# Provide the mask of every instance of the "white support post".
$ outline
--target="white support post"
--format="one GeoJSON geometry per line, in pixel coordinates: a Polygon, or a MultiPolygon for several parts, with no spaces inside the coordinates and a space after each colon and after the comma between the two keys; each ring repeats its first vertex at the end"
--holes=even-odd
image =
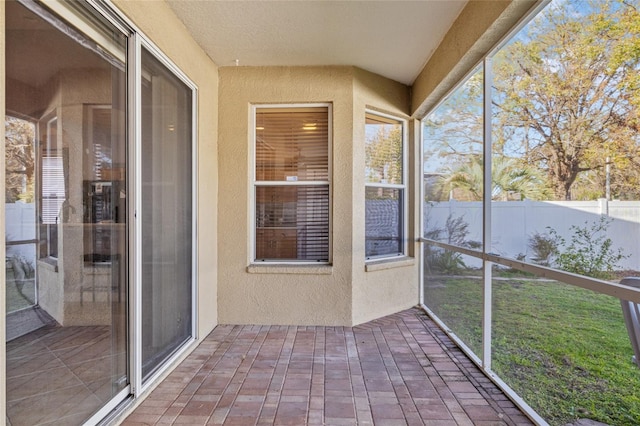
{"type": "MultiPolygon", "coordinates": [[[[491,173],[492,169],[492,140],[491,107],[492,95],[491,91],[492,75],[490,58],[485,58],[483,70],[483,160],[484,167],[483,184],[483,253],[491,253],[491,213],[492,191],[491,173]]],[[[484,260],[483,265],[483,309],[482,332],[482,367],[486,370],[491,370],[492,316],[492,262],[484,260]]]]}

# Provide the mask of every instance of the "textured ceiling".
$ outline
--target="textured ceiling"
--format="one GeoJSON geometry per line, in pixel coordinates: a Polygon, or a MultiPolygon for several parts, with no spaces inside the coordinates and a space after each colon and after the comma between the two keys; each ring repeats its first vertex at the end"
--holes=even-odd
{"type": "Polygon", "coordinates": [[[167,0],[170,6],[202,47],[218,66],[234,66],[237,59],[239,66],[301,66],[324,65],[353,65],[406,84],[413,82],[468,0],[376,1],[240,1],[198,0],[167,0]]]}

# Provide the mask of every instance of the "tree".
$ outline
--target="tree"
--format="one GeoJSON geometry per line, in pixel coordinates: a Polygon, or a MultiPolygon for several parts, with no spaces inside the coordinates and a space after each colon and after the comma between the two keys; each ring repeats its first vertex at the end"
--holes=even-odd
{"type": "Polygon", "coordinates": [[[367,139],[367,143],[365,147],[365,153],[367,168],[367,177],[370,182],[381,183],[402,183],[402,127],[391,125],[381,125],[373,136],[367,139]]]}
{"type": "Polygon", "coordinates": [[[638,157],[638,113],[639,99],[635,92],[639,88],[640,42],[640,15],[635,7],[624,2],[600,0],[592,3],[581,2],[549,5],[532,23],[524,33],[495,56],[494,75],[495,94],[493,102],[496,113],[495,124],[502,133],[519,136],[505,141],[504,149],[521,153],[527,162],[544,170],[557,199],[571,199],[573,187],[581,173],[596,170],[604,171],[606,158],[616,162],[627,162],[638,157]]]}
{"type": "MultiPolygon", "coordinates": [[[[608,0],[567,0],[552,3],[493,57],[492,131],[493,157],[518,158],[522,165],[541,170],[556,199],[597,198],[604,196],[607,164],[608,158],[611,189],[616,197],[637,198],[640,194],[638,187],[640,180],[640,14],[637,7],[638,1],[608,0]]],[[[425,120],[426,163],[434,161],[429,157],[435,150],[448,159],[439,166],[455,164],[462,166],[469,161],[468,157],[480,155],[483,135],[481,73],[476,73],[425,120]]]]}
{"type": "MultiPolygon", "coordinates": [[[[507,201],[514,198],[523,199],[542,200],[548,198],[549,192],[544,179],[538,171],[517,159],[499,156],[492,159],[492,185],[491,196],[493,201],[507,201]]],[[[443,178],[441,185],[448,189],[460,189],[469,194],[472,200],[479,201],[483,199],[483,163],[480,157],[476,156],[443,178]]]]}
{"type": "Polygon", "coordinates": [[[5,199],[6,203],[13,203],[20,199],[32,203],[34,196],[35,163],[34,152],[35,127],[32,123],[13,117],[5,116],[5,162],[6,166],[5,199]]]}
{"type": "Polygon", "coordinates": [[[424,138],[425,172],[439,172],[438,167],[444,167],[449,171],[470,161],[472,157],[478,157],[482,154],[483,134],[482,98],[483,94],[483,77],[481,69],[477,69],[469,78],[442,103],[440,107],[426,117],[424,123],[424,138]]]}

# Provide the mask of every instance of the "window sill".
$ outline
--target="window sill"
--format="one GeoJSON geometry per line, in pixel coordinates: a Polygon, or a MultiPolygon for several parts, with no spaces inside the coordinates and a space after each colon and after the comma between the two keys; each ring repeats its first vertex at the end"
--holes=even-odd
{"type": "Polygon", "coordinates": [[[415,258],[409,257],[404,256],[404,257],[393,258],[389,258],[377,260],[369,261],[365,264],[365,272],[371,272],[390,269],[397,268],[413,266],[415,265],[415,258]]]}
{"type": "Polygon", "coordinates": [[[58,271],[58,260],[50,257],[45,257],[47,258],[42,258],[38,259],[39,266],[43,267],[47,270],[57,273],[58,271]]]}
{"type": "Polygon", "coordinates": [[[332,265],[308,265],[310,264],[301,265],[265,264],[255,264],[247,266],[247,272],[255,274],[295,274],[318,275],[330,275],[333,271],[332,265]]]}

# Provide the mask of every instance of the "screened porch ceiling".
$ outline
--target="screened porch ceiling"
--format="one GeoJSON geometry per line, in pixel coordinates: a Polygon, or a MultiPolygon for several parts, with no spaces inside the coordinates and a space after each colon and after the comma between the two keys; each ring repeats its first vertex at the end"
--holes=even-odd
{"type": "Polygon", "coordinates": [[[292,66],[353,65],[408,85],[412,84],[426,63],[466,4],[467,0],[381,1],[215,1],[167,0],[169,5],[204,50],[218,66],[242,66],[292,66]]]}

